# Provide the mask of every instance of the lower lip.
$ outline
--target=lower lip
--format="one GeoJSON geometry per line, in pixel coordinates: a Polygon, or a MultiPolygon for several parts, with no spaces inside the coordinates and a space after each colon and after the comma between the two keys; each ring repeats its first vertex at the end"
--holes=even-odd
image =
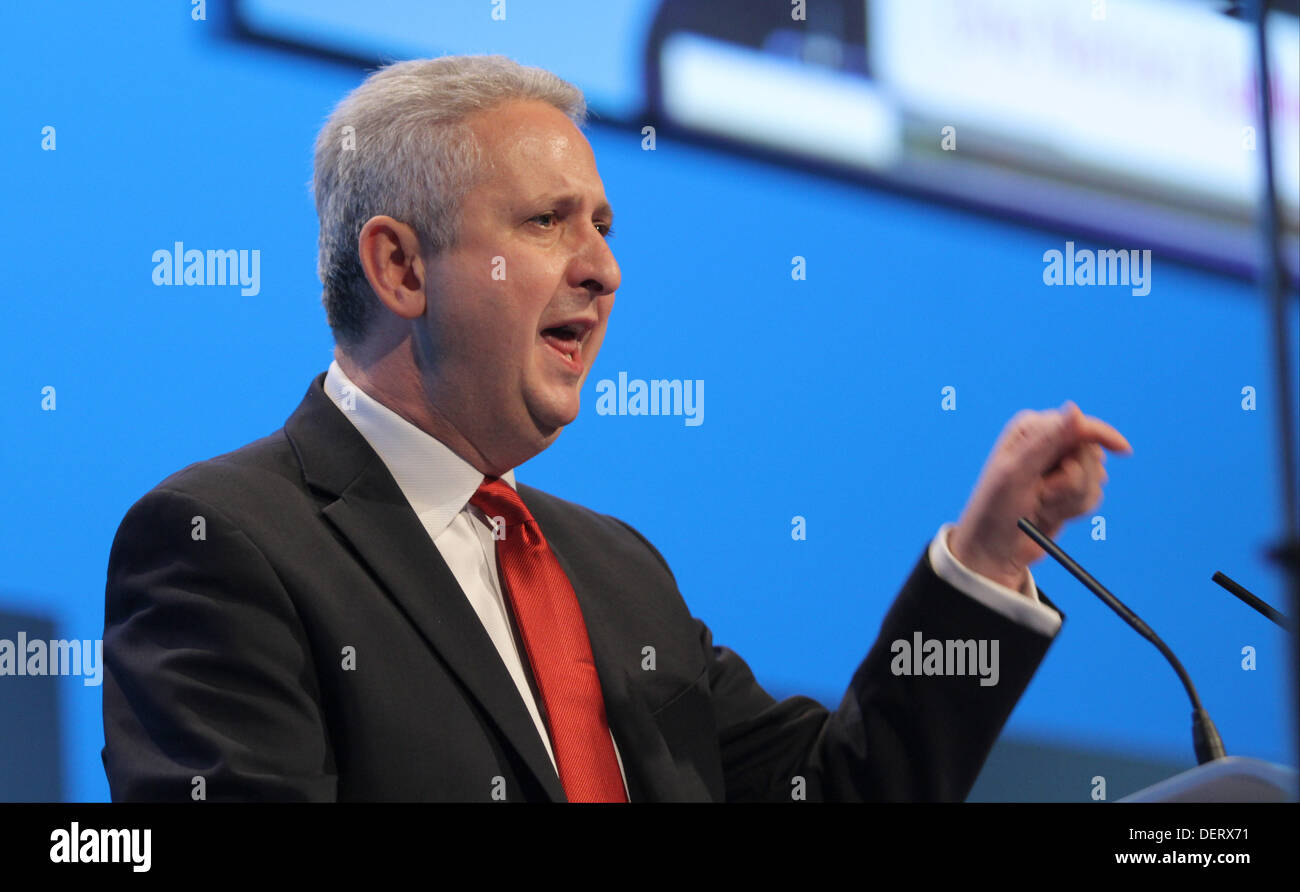
{"type": "Polygon", "coordinates": [[[549,352],[551,352],[570,372],[582,372],[582,366],[579,361],[581,348],[575,352],[573,359],[569,359],[564,353],[562,353],[548,342],[542,341],[549,352]]]}

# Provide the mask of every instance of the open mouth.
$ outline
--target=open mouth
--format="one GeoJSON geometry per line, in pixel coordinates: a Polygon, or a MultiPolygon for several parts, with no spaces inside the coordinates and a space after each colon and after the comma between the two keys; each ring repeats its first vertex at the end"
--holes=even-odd
{"type": "Polygon", "coordinates": [[[584,320],[574,320],[559,325],[545,328],[540,331],[542,340],[574,369],[581,368],[581,353],[583,344],[595,323],[584,320]]]}

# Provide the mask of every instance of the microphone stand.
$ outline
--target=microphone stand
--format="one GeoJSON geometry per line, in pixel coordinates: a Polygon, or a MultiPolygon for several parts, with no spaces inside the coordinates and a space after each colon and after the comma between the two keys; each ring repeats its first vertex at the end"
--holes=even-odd
{"type": "MultiPolygon", "coordinates": [[[[1297,486],[1296,447],[1292,409],[1293,397],[1287,305],[1289,293],[1287,270],[1283,259],[1281,224],[1278,212],[1274,162],[1273,121],[1267,23],[1271,0],[1248,0],[1255,33],[1257,104],[1260,138],[1256,144],[1262,147],[1262,190],[1258,221],[1262,250],[1259,281],[1262,294],[1271,309],[1271,348],[1274,370],[1277,440],[1282,472],[1281,498],[1283,513],[1283,537],[1269,552],[1269,557],[1282,567],[1285,587],[1289,590],[1290,616],[1300,616],[1300,490],[1297,486]]],[[[1300,755],[1300,662],[1300,645],[1293,630],[1291,637],[1291,673],[1293,728],[1296,735],[1296,754],[1300,755]]]]}
{"type": "Polygon", "coordinates": [[[1193,708],[1192,720],[1194,749],[1199,765],[1225,758],[1226,753],[1217,729],[1203,705],[1188,673],[1169,647],[1151,628],[1068,555],[1027,518],[1020,517],[1017,526],[1125,621],[1131,627],[1155,646],[1172,666],[1184,687],[1193,708]]]}

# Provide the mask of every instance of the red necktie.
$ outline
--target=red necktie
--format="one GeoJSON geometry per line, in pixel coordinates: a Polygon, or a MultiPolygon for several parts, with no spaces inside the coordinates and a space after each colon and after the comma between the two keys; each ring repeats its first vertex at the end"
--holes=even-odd
{"type": "Polygon", "coordinates": [[[539,526],[513,487],[495,477],[487,477],[469,502],[491,518],[503,518],[504,538],[495,537],[499,571],[543,702],[559,777],[570,802],[627,802],[606,716],[603,697],[580,607],[571,584],[548,545],[539,526]]]}

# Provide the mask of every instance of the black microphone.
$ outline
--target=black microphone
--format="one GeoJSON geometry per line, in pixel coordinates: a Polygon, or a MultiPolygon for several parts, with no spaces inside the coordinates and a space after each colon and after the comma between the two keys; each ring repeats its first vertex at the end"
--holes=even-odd
{"type": "Polygon", "coordinates": [[[1279,611],[1275,609],[1220,571],[1216,571],[1212,578],[1215,582],[1279,626],[1289,631],[1292,627],[1289,619],[1279,611]]]}
{"type": "Polygon", "coordinates": [[[1187,692],[1193,707],[1193,733],[1194,747],[1198,763],[1202,764],[1226,757],[1225,749],[1215,726],[1204,708],[1187,672],[1167,645],[1130,609],[1120,601],[1027,519],[1022,516],[1017,522],[1020,529],[1024,532],[1141,635],[1155,645],[1174,668],[1187,692]]]}

